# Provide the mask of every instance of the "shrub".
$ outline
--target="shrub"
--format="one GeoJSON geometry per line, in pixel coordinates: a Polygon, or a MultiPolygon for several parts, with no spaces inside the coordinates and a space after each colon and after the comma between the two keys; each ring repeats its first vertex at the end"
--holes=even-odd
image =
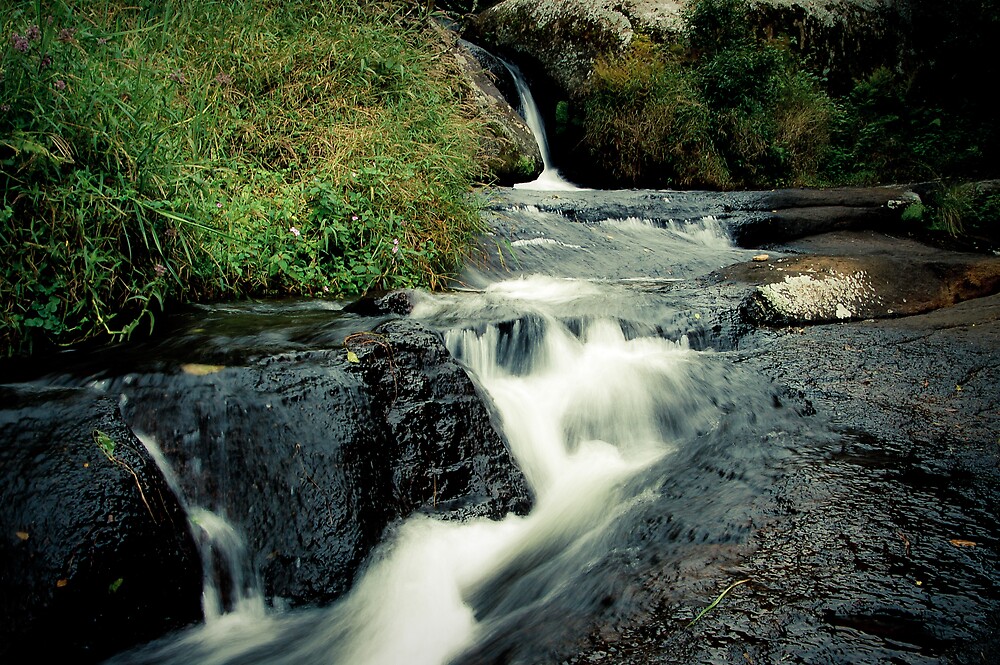
{"type": "Polygon", "coordinates": [[[614,181],[633,184],[649,181],[651,172],[663,180],[686,186],[694,185],[721,186],[727,185],[727,175],[710,136],[711,126],[707,108],[701,102],[697,89],[679,61],[646,39],[637,38],[625,56],[599,61],[594,71],[583,109],[583,144],[592,155],[600,159],[614,181]]]}
{"type": "Polygon", "coordinates": [[[805,184],[813,179],[828,146],[834,106],[816,79],[799,67],[791,55],[776,44],[756,42],[748,28],[744,3],[738,0],[701,0],[686,13],[686,47],[672,50],[638,36],[624,55],[599,59],[581,105],[582,146],[617,183],[723,187],[766,187],[785,184],[805,184]]]}

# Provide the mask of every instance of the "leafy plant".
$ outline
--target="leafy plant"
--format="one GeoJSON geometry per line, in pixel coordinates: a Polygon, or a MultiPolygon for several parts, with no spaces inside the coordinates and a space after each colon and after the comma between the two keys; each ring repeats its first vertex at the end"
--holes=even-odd
{"type": "Polygon", "coordinates": [[[624,55],[599,60],[581,105],[582,145],[592,158],[599,159],[614,181],[630,184],[725,187],[760,187],[811,182],[827,148],[834,106],[816,78],[804,70],[780,44],[756,41],[748,25],[745,3],[740,0],[700,0],[686,14],[685,48],[669,48],[638,35],[624,55]]]}

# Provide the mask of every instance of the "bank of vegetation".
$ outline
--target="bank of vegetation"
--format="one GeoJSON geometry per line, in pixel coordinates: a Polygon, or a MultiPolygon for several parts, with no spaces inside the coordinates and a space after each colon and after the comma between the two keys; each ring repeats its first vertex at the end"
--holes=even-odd
{"type": "Polygon", "coordinates": [[[1000,6],[993,0],[960,0],[947,4],[918,0],[908,3],[912,49],[903,68],[880,68],[855,81],[830,81],[806,54],[797,53],[789,36],[759,34],[745,0],[699,0],[688,7],[680,40],[663,44],[639,34],[625,53],[599,60],[587,87],[556,107],[555,126],[565,148],[575,153],[572,175],[585,182],[596,174],[606,185],[726,189],[757,189],[788,186],[861,186],[894,183],[940,183],[926,189],[925,204],[907,212],[911,221],[953,236],[988,236],[997,243],[1000,199],[994,190],[969,183],[1000,174],[1000,135],[990,83],[1000,72],[995,50],[1000,34],[1000,6]]]}
{"type": "Polygon", "coordinates": [[[441,38],[429,29],[422,3],[357,0],[81,0],[70,2],[40,0],[2,4],[0,21],[0,357],[87,342],[106,342],[149,330],[170,303],[254,297],[314,296],[349,297],[374,289],[416,286],[434,288],[456,265],[479,220],[469,189],[478,176],[478,126],[467,112],[441,38]]]}
{"type": "MultiPolygon", "coordinates": [[[[351,297],[377,289],[438,286],[459,266],[468,241],[478,231],[478,214],[469,189],[485,177],[479,137],[483,133],[428,15],[436,3],[407,0],[33,0],[0,6],[0,357],[120,339],[152,330],[164,310],[176,303],[260,297],[351,297]]],[[[601,60],[585,95],[558,108],[556,128],[606,179],[601,185],[742,188],[937,181],[921,205],[906,212],[912,222],[956,236],[996,235],[997,194],[965,183],[995,173],[1000,142],[989,83],[998,72],[993,50],[999,17],[994,1],[960,0],[945,6],[917,0],[916,71],[881,71],[836,91],[780,38],[765,39],[751,30],[742,0],[701,0],[691,6],[682,43],[664,44],[639,36],[623,56],[601,60]]],[[[456,12],[480,10],[492,2],[441,0],[436,10],[456,12]]]]}

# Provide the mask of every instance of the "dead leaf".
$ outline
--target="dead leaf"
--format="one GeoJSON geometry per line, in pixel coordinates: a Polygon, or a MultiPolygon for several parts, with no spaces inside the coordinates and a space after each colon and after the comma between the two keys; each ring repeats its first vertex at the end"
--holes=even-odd
{"type": "Polygon", "coordinates": [[[352,363],[359,363],[359,358],[356,353],[351,350],[347,350],[347,360],[352,363]]]}
{"type": "Polygon", "coordinates": [[[185,373],[196,376],[204,376],[218,372],[225,368],[225,366],[219,365],[212,365],[192,363],[181,364],[181,368],[185,373]]]}
{"type": "Polygon", "coordinates": [[[767,254],[761,254],[753,256],[752,260],[756,262],[761,262],[768,261],[769,259],[769,255],[767,254]]]}
{"type": "Polygon", "coordinates": [[[64,578],[57,580],[56,585],[56,587],[61,588],[62,588],[68,585],[68,580],[64,578]]]}
{"type": "Polygon", "coordinates": [[[24,541],[28,540],[29,536],[28,532],[22,531],[18,531],[17,530],[16,535],[20,540],[24,541]]]}
{"type": "Polygon", "coordinates": [[[957,547],[976,547],[977,543],[968,540],[958,539],[950,539],[949,542],[953,545],[957,547]]]}

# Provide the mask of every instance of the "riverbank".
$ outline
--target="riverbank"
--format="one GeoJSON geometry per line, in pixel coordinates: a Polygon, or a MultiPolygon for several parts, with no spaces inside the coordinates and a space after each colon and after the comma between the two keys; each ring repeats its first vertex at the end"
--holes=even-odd
{"type": "Polygon", "coordinates": [[[468,190],[481,175],[479,128],[453,57],[421,6],[399,2],[218,3],[200,0],[138,7],[117,3],[15,3],[0,11],[0,300],[0,357],[106,343],[148,333],[175,304],[266,297],[345,298],[379,288],[434,287],[455,268],[479,220],[468,190]]]}

